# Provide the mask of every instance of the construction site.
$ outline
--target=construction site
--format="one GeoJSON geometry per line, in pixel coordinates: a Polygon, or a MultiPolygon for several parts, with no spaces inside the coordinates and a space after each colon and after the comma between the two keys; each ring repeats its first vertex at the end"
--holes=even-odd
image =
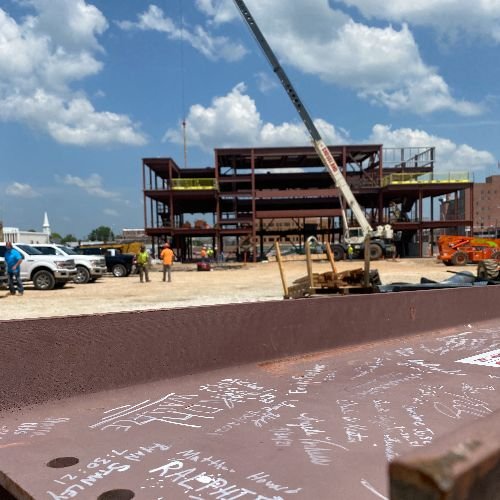
{"type": "Polygon", "coordinates": [[[1,298],[0,498],[13,499],[165,500],[169,499],[340,500],[495,500],[500,498],[500,286],[500,253],[483,241],[460,237],[474,228],[473,182],[467,173],[436,174],[434,147],[386,149],[382,144],[327,146],[244,2],[234,1],[309,133],[312,147],[215,149],[213,168],[180,168],[172,158],[143,158],[142,167],[145,233],[152,238],[155,258],[168,243],[175,253],[171,283],[160,260],[151,264],[145,281],[131,272],[40,292],[28,286],[24,295],[7,294],[1,298]],[[198,252],[207,245],[215,251],[213,258],[198,252]],[[443,239],[448,230],[458,236],[443,239]],[[439,240],[440,260],[434,257],[439,240]]]}
{"type": "MultiPolygon", "coordinates": [[[[313,147],[215,149],[214,167],[200,168],[180,168],[172,158],[143,158],[144,220],[146,231],[158,248],[165,240],[171,240],[181,260],[188,261],[194,259],[193,240],[207,239],[218,249],[240,255],[246,252],[251,261],[263,260],[272,249],[275,241],[302,247],[309,236],[313,235],[323,242],[338,242],[342,236],[342,197],[313,147]],[[197,214],[200,218],[198,225],[188,222],[190,214],[197,214]]],[[[446,220],[441,220],[437,201],[444,197],[457,200],[466,198],[472,208],[472,179],[464,172],[439,174],[434,171],[435,153],[434,147],[386,149],[381,145],[329,146],[330,151],[352,191],[372,225],[391,224],[396,236],[396,251],[399,256],[428,257],[440,231],[449,229],[459,234],[472,225],[472,218],[466,219],[463,212],[449,213],[446,220]]],[[[340,260],[346,255],[340,253],[335,256],[340,260]]]]}

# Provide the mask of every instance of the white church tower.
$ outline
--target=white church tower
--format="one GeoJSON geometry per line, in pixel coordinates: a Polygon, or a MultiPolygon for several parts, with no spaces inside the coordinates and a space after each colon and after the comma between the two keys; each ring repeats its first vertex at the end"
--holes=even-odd
{"type": "Polygon", "coordinates": [[[43,229],[43,233],[47,234],[50,238],[51,232],[50,225],[48,219],[47,212],[44,213],[43,229]]]}

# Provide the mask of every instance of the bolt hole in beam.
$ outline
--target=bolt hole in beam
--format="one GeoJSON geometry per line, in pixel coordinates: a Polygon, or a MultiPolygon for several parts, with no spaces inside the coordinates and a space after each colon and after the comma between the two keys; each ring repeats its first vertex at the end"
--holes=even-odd
{"type": "Polygon", "coordinates": [[[110,490],[103,493],[96,499],[98,500],[129,500],[135,497],[135,495],[133,491],[126,489],[113,489],[115,490],[110,490]]]}
{"type": "Polygon", "coordinates": [[[79,459],[75,457],[59,457],[49,461],[46,465],[49,467],[54,468],[62,468],[69,467],[75,465],[79,463],[79,459]]]}

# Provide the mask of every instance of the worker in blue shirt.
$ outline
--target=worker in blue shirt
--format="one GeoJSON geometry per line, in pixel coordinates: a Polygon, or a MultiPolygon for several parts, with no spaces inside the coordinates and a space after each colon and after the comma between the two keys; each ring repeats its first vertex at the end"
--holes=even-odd
{"type": "Polygon", "coordinates": [[[24,289],[20,274],[23,257],[19,251],[13,248],[11,242],[6,242],[6,249],[4,257],[7,267],[9,286],[10,294],[15,295],[17,288],[19,295],[23,295],[24,289]]]}

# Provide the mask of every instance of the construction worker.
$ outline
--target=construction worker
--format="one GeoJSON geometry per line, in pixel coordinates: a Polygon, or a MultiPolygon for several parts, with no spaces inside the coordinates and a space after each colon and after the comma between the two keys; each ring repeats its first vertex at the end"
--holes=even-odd
{"type": "Polygon", "coordinates": [[[163,282],[165,282],[168,274],[168,282],[171,282],[171,267],[173,263],[174,259],[174,254],[170,247],[170,245],[167,241],[163,246],[163,248],[160,254],[160,258],[163,263],[163,282]]]}
{"type": "Polygon", "coordinates": [[[200,252],[200,257],[202,262],[207,262],[207,258],[208,254],[207,251],[207,247],[205,246],[203,246],[200,252]]]}
{"type": "Polygon", "coordinates": [[[21,253],[12,246],[12,242],[8,241],[6,244],[5,255],[4,254],[5,261],[7,265],[8,281],[9,290],[11,295],[15,295],[17,289],[19,295],[23,295],[24,289],[20,273],[21,269],[21,264],[23,260],[21,253]]]}
{"type": "Polygon", "coordinates": [[[145,245],[141,245],[140,250],[136,256],[136,264],[139,270],[140,282],[143,283],[145,277],[145,281],[148,282],[150,281],[148,268],[150,259],[149,253],[146,250],[145,245]]]}
{"type": "Polygon", "coordinates": [[[214,250],[210,247],[208,247],[207,252],[208,261],[211,262],[213,262],[214,256],[214,250]]]}
{"type": "Polygon", "coordinates": [[[351,260],[353,259],[353,256],[354,250],[351,244],[349,244],[347,250],[348,259],[351,260]]]}

